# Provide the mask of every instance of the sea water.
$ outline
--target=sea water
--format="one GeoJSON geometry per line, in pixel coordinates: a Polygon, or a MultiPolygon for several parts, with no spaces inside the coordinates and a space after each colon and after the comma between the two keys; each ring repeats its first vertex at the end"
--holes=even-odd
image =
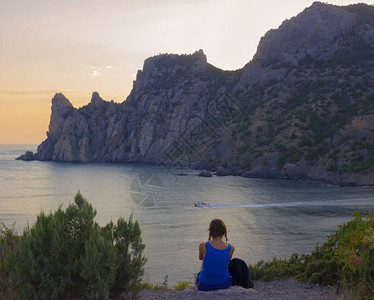
{"type": "Polygon", "coordinates": [[[327,236],[337,229],[337,225],[351,220],[353,211],[374,212],[374,190],[368,188],[327,186],[320,183],[310,183],[281,180],[250,179],[230,176],[224,177],[200,178],[196,170],[180,170],[166,166],[138,164],[86,163],[68,163],[31,161],[27,162],[14,159],[27,150],[35,151],[37,145],[0,145],[0,218],[8,227],[14,223],[19,233],[28,224],[32,225],[41,210],[47,212],[56,210],[62,204],[64,208],[73,201],[75,195],[79,190],[97,211],[96,221],[103,226],[110,220],[116,221],[119,217],[127,218],[132,214],[140,223],[147,261],[145,268],[144,280],[156,284],[161,284],[167,275],[170,286],[181,281],[192,282],[196,273],[200,270],[201,263],[198,259],[198,244],[207,240],[208,234],[207,230],[210,220],[214,218],[221,218],[227,225],[229,242],[235,246],[235,256],[253,264],[260,260],[269,260],[274,257],[287,258],[293,253],[310,253],[317,243],[321,244],[327,240],[327,236]],[[204,202],[209,203],[208,207],[194,207],[195,202],[204,202]]]}

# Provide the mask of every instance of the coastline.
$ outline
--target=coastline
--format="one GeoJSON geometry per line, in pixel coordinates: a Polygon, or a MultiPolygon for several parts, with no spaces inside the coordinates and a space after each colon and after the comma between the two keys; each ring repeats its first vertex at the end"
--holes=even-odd
{"type": "MultiPolygon", "coordinates": [[[[347,187],[374,188],[374,182],[371,184],[366,184],[353,180],[336,179],[327,177],[315,178],[307,176],[292,176],[282,175],[279,170],[275,171],[264,169],[259,172],[253,172],[253,170],[248,171],[240,170],[234,168],[214,167],[205,169],[198,166],[192,166],[179,168],[172,165],[159,164],[151,162],[135,162],[125,161],[121,162],[99,161],[93,161],[87,162],[77,161],[74,163],[104,163],[102,164],[111,163],[116,163],[144,165],[152,165],[167,168],[169,172],[176,176],[186,176],[189,174],[181,173],[173,173],[173,170],[183,172],[189,170],[200,171],[196,176],[208,178],[215,176],[221,177],[230,176],[237,176],[245,178],[272,179],[288,180],[304,182],[308,184],[322,184],[326,186],[347,187]]],[[[30,161],[45,161],[36,158],[36,152],[35,154],[31,151],[26,151],[26,152],[15,159],[15,160],[30,161]]],[[[55,162],[63,163],[65,162],[72,163],[69,161],[52,160],[55,162]]]]}

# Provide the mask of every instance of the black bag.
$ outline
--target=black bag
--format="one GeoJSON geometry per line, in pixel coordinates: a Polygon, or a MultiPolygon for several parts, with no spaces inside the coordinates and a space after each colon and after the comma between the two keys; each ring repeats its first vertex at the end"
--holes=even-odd
{"type": "Polygon", "coordinates": [[[244,288],[254,288],[254,285],[250,278],[250,275],[249,270],[247,264],[242,260],[237,258],[233,258],[235,259],[230,260],[228,268],[229,271],[232,275],[232,285],[239,285],[243,287],[244,288]]]}

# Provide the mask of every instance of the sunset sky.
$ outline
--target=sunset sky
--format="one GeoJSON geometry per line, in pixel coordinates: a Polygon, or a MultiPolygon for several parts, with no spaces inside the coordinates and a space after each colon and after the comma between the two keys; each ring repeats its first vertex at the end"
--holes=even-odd
{"type": "MultiPolygon", "coordinates": [[[[62,92],[72,103],[75,107],[81,107],[89,102],[93,91],[98,91],[104,100],[124,101],[130,92],[137,70],[142,68],[144,59],[160,53],[188,54],[203,49],[210,63],[220,68],[229,70],[241,68],[253,57],[260,39],[269,29],[276,28],[285,20],[294,16],[314,2],[305,0],[188,0],[0,0],[0,144],[10,143],[39,144],[46,138],[50,114],[51,99],[56,92],[62,92]]],[[[345,5],[357,2],[342,0],[333,0],[330,4],[345,5]]],[[[374,0],[360,2],[374,5],[374,0]]]]}

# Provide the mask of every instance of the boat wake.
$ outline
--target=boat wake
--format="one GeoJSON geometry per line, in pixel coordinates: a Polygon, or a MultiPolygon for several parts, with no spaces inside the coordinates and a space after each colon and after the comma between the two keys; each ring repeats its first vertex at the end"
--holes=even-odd
{"type": "Polygon", "coordinates": [[[195,203],[194,207],[244,207],[248,208],[269,207],[291,207],[314,206],[349,206],[374,205],[374,197],[369,199],[355,199],[327,201],[316,201],[290,202],[278,203],[256,204],[219,204],[199,203],[195,203]]]}

